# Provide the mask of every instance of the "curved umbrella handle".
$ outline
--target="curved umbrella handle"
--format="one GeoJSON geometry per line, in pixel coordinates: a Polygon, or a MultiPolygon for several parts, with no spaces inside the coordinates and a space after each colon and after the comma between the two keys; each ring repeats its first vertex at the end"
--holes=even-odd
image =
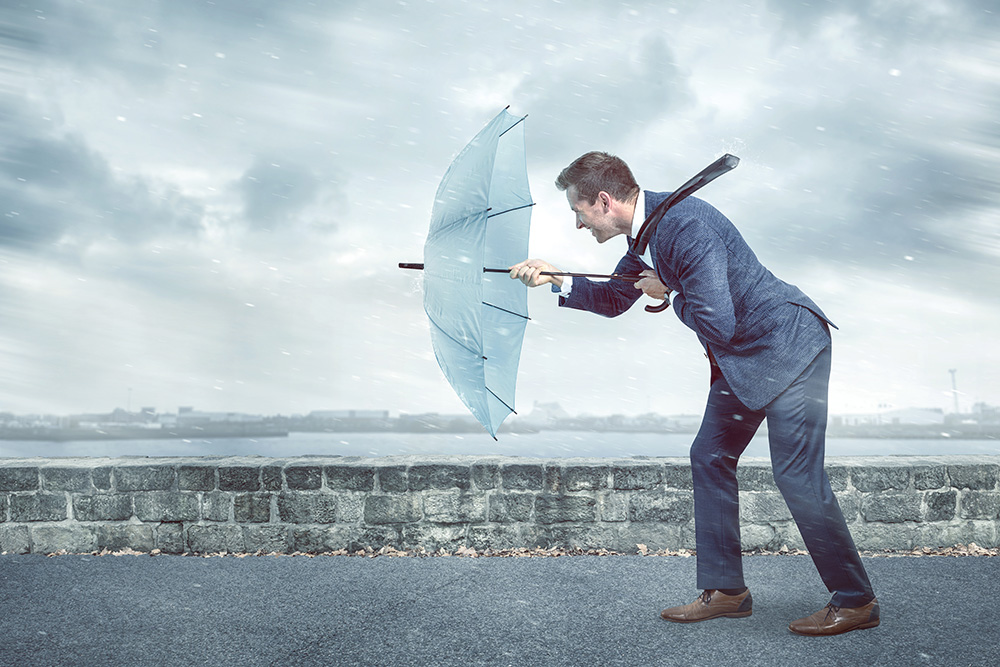
{"type": "Polygon", "coordinates": [[[646,305],[645,308],[646,312],[655,313],[661,312],[670,307],[670,301],[667,297],[661,304],[655,305],[646,305]]]}

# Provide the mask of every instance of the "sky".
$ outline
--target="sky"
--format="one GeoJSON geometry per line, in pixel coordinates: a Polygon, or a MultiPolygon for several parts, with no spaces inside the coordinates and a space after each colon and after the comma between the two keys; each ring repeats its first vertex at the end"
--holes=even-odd
{"type": "MultiPolygon", "coordinates": [[[[397,269],[398,261],[420,262],[436,187],[452,159],[501,108],[524,116],[528,172],[534,201],[529,252],[567,270],[609,272],[625,249],[623,237],[601,245],[578,229],[554,178],[565,165],[589,150],[607,150],[627,160],[643,189],[670,191],[726,151],[741,157],[739,167],[698,193],[732,219],[767,268],[813,297],[836,324],[829,410],[837,415],[911,406],[954,410],[953,368],[962,412],[977,402],[1000,405],[1000,192],[1000,11],[993,0],[765,0],[705,2],[406,1],[135,0],[97,3],[66,0],[7,0],[0,13],[0,412],[64,414],[150,406],[167,413],[187,404],[203,410],[295,415],[326,409],[383,409],[393,413],[466,412],[435,363],[422,304],[422,275],[397,269]]],[[[548,288],[531,291],[515,408],[528,415],[536,403],[558,402],[569,414],[700,414],[707,393],[708,367],[696,338],[670,311],[651,315],[638,306],[613,320],[558,307],[548,288]]]]}

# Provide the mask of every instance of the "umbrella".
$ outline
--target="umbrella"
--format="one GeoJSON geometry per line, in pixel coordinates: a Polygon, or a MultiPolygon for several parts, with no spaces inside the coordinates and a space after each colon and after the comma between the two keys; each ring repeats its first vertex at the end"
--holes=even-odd
{"type": "Polygon", "coordinates": [[[483,267],[509,266],[527,257],[531,206],[524,145],[523,118],[511,115],[505,108],[472,139],[453,161],[439,185],[432,210],[430,227],[424,249],[424,309],[429,319],[433,350],[443,373],[465,405],[493,437],[503,420],[514,411],[515,382],[527,316],[527,287],[495,272],[484,272],[483,267]]]}

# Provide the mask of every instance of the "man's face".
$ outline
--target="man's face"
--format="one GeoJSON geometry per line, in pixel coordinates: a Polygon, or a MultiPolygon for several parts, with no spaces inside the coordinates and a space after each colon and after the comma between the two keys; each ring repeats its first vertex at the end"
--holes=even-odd
{"type": "Polygon", "coordinates": [[[593,203],[589,203],[584,199],[579,198],[576,186],[571,184],[566,191],[566,196],[571,209],[576,215],[576,229],[588,229],[599,243],[603,243],[616,234],[607,205],[599,194],[593,203]]]}

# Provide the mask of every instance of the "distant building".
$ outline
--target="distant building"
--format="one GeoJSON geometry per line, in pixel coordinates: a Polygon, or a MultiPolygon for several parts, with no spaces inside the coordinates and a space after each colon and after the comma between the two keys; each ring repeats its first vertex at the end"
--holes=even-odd
{"type": "Polygon", "coordinates": [[[389,419],[390,415],[388,410],[320,410],[310,412],[306,419],[325,421],[351,419],[384,420],[389,419]]]}
{"type": "Polygon", "coordinates": [[[924,426],[944,424],[945,420],[944,410],[937,408],[901,408],[899,409],[890,409],[874,413],[850,414],[834,415],[831,419],[831,426],[838,427],[867,426],[899,425],[924,426]]]}
{"type": "Polygon", "coordinates": [[[976,402],[972,408],[972,417],[981,424],[1000,424],[1000,407],[991,406],[983,402],[976,402]]]}
{"type": "Polygon", "coordinates": [[[552,426],[558,422],[570,419],[570,415],[557,403],[554,402],[542,403],[535,401],[531,412],[520,417],[519,421],[531,424],[542,428],[552,426]]]}

